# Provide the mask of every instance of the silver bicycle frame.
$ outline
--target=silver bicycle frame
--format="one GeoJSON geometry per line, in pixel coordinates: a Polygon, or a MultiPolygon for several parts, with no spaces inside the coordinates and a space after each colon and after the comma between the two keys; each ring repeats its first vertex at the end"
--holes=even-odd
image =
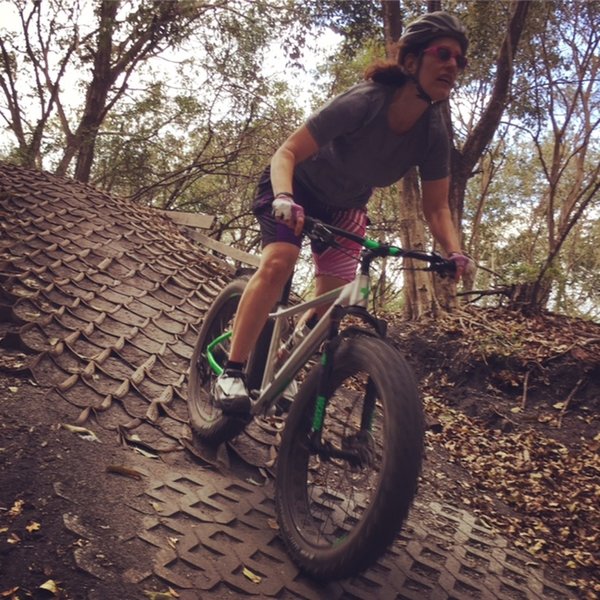
{"type": "Polygon", "coordinates": [[[310,300],[291,307],[280,307],[274,312],[269,314],[269,318],[274,319],[274,326],[262,381],[257,400],[253,404],[251,414],[259,414],[272,404],[283,392],[289,384],[325,339],[330,325],[331,314],[335,306],[357,306],[367,308],[370,290],[370,279],[368,275],[359,274],[353,281],[310,300]],[[282,327],[285,319],[291,316],[303,313],[310,308],[325,304],[332,304],[314,327],[292,351],[290,355],[274,375],[274,371],[277,353],[280,347],[282,327]]]}

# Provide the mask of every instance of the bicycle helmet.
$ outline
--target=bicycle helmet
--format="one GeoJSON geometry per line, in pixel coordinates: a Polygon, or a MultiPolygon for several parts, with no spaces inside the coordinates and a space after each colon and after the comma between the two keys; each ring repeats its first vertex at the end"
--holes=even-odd
{"type": "Polygon", "coordinates": [[[466,54],[468,47],[468,41],[465,28],[456,17],[444,11],[436,11],[425,14],[408,24],[399,40],[402,48],[407,50],[416,46],[424,46],[432,40],[439,37],[452,37],[458,41],[464,54],[466,54]]]}

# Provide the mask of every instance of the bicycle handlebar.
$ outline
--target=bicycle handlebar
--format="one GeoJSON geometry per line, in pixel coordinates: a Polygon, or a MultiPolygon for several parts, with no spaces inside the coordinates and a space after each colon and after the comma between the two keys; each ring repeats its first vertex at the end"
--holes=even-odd
{"type": "Polygon", "coordinates": [[[434,252],[430,253],[416,250],[408,250],[361,236],[338,227],[332,226],[310,216],[305,216],[304,233],[312,240],[331,246],[336,244],[335,237],[340,236],[353,241],[361,245],[366,253],[373,257],[397,257],[414,259],[429,263],[429,265],[425,270],[432,271],[442,275],[454,275],[456,271],[456,265],[454,261],[449,260],[434,252]]]}

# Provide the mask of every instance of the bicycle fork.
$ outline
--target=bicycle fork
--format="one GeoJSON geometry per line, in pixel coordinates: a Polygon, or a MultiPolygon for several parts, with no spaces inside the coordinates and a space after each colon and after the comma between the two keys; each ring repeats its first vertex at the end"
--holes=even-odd
{"type": "Polygon", "coordinates": [[[375,408],[376,391],[372,379],[368,380],[362,405],[360,429],[358,433],[342,440],[342,447],[338,448],[329,441],[323,439],[323,431],[327,406],[331,392],[328,388],[332,379],[335,351],[341,340],[339,336],[339,326],[342,318],[348,311],[339,306],[333,308],[329,334],[324,344],[321,360],[321,371],[318,382],[309,438],[311,446],[315,453],[325,460],[340,459],[348,461],[352,466],[361,467],[368,467],[372,462],[372,454],[373,450],[369,441],[375,408]]]}

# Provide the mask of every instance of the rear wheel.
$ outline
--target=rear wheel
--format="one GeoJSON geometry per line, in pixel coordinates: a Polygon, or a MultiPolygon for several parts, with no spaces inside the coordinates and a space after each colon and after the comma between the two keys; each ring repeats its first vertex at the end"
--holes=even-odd
{"type": "MultiPolygon", "coordinates": [[[[239,304],[241,296],[248,282],[244,277],[233,281],[224,288],[207,312],[201,327],[191,360],[189,376],[188,401],[188,409],[191,425],[200,439],[212,444],[217,444],[232,438],[241,432],[248,423],[248,418],[224,414],[212,401],[211,389],[217,374],[208,362],[207,355],[207,346],[221,337],[211,350],[216,363],[222,367],[228,359],[233,320],[239,304]]],[[[266,353],[262,351],[268,333],[265,328],[253,353],[248,362],[248,388],[252,389],[260,386],[266,353]]]]}
{"type": "Polygon", "coordinates": [[[381,339],[363,335],[341,341],[334,354],[333,370],[325,392],[328,399],[323,416],[324,424],[320,435],[312,433],[320,411],[315,397],[322,366],[314,367],[299,391],[286,422],[278,457],[275,501],[280,528],[290,555],[305,572],[319,579],[335,579],[354,575],[376,561],[394,539],[403,524],[416,491],[421,464],[424,434],[422,408],[412,371],[401,355],[381,339]]]}

